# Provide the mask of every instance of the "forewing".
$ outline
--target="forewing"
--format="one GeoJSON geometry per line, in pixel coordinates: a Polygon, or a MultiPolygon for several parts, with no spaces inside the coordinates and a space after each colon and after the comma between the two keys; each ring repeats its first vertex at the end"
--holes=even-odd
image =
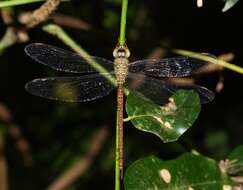
{"type": "MultiPolygon", "coordinates": [[[[208,64],[207,62],[185,56],[180,56],[176,57],[163,59],[148,59],[136,61],[129,64],[129,70],[132,74],[133,73],[141,72],[147,75],[157,77],[183,77],[190,76],[197,73],[202,67],[208,64]]],[[[214,55],[211,55],[207,54],[207,55],[212,56],[214,55]]]]}
{"type": "Polygon", "coordinates": [[[27,83],[25,87],[28,92],[34,95],[49,99],[55,100],[59,100],[67,102],[85,102],[97,99],[105,96],[109,94],[114,87],[112,85],[107,79],[102,76],[98,74],[92,74],[84,76],[76,77],[60,77],[44,78],[36,79],[27,83]]]}
{"type": "MultiPolygon", "coordinates": [[[[39,43],[32,43],[34,44],[26,45],[25,50],[26,54],[36,61],[42,64],[50,67],[53,69],[60,71],[76,73],[88,73],[97,72],[87,61],[86,62],[87,58],[83,58],[79,55],[75,53],[50,45],[39,43]]],[[[107,71],[109,71],[113,70],[113,62],[110,61],[99,57],[89,56],[88,59],[91,59],[96,62],[100,65],[104,67],[107,71]]]]}
{"type": "Polygon", "coordinates": [[[191,89],[196,91],[199,95],[202,104],[208,103],[208,102],[212,101],[214,97],[214,93],[204,87],[196,85],[181,85],[169,83],[161,80],[145,76],[146,75],[130,74],[128,75],[125,86],[129,89],[134,90],[140,93],[147,98],[160,105],[163,105],[168,102],[168,98],[174,94],[177,90],[182,89],[191,89]]]}

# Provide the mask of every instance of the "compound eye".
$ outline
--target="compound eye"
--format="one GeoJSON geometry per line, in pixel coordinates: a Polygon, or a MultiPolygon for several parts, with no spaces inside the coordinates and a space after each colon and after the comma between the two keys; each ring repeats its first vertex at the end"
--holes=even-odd
{"type": "Polygon", "coordinates": [[[126,58],[129,58],[131,54],[129,49],[125,49],[126,58]]]}
{"type": "Polygon", "coordinates": [[[118,49],[116,47],[113,52],[113,56],[114,58],[118,58],[118,49]]]}

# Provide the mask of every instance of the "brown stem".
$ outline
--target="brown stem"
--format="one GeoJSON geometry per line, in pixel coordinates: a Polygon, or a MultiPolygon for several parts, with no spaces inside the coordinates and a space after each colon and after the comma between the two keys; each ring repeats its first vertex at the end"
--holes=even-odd
{"type": "MultiPolygon", "coordinates": [[[[0,102],[0,122],[2,121],[6,127],[8,134],[15,140],[16,144],[16,148],[22,155],[24,160],[24,164],[29,167],[32,163],[32,158],[30,150],[29,143],[25,137],[23,135],[20,127],[13,121],[13,117],[10,111],[5,105],[0,102]]],[[[0,150],[1,148],[1,143],[0,144],[0,150]]],[[[1,153],[1,149],[0,151],[1,153]]],[[[1,154],[0,156],[1,158],[1,154]]],[[[1,177],[1,173],[0,175],[1,177]]],[[[1,141],[1,138],[0,140],[1,141]]],[[[1,190],[1,187],[0,189],[1,190]]]]}
{"type": "Polygon", "coordinates": [[[30,14],[22,15],[20,18],[20,22],[24,24],[29,28],[32,28],[48,19],[50,14],[51,14],[56,10],[59,5],[61,1],[62,0],[47,0],[43,5],[32,13],[30,14]]]}
{"type": "Polygon", "coordinates": [[[86,30],[90,30],[92,28],[91,25],[86,22],[82,20],[81,19],[66,15],[60,14],[55,14],[51,17],[54,22],[55,23],[62,26],[65,26],[77,29],[86,30]]]}

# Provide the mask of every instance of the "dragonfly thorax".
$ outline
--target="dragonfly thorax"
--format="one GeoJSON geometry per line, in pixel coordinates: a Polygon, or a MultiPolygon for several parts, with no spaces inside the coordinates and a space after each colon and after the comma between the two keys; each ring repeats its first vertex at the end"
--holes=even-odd
{"type": "Polygon", "coordinates": [[[114,69],[117,82],[118,86],[120,84],[126,83],[125,82],[128,72],[128,62],[129,62],[127,58],[115,58],[114,63],[114,69]]]}
{"type": "Polygon", "coordinates": [[[130,52],[127,46],[126,45],[120,45],[118,44],[114,50],[113,53],[114,59],[115,57],[114,64],[114,69],[118,85],[124,83],[127,75],[128,73],[128,59],[130,56],[130,52]]]}

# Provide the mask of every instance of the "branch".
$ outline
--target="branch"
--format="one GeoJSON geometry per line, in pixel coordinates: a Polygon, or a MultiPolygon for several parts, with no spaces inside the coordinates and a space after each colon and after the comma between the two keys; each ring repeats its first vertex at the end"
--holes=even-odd
{"type": "MultiPolygon", "coordinates": [[[[22,154],[25,166],[26,165],[31,165],[32,163],[32,157],[31,155],[28,141],[25,139],[21,131],[21,129],[18,125],[14,123],[12,114],[6,106],[0,102],[0,121],[3,122],[6,129],[10,136],[15,140],[16,144],[16,149],[22,154]]],[[[1,136],[1,132],[0,130],[0,134],[1,136]]],[[[2,190],[1,187],[0,190],[2,190]]],[[[1,149],[1,146],[0,148],[1,149]]],[[[1,153],[1,150],[0,151],[1,153]]]]}
{"type": "Polygon", "coordinates": [[[0,8],[6,7],[10,7],[14,6],[27,4],[34,3],[41,1],[44,1],[42,0],[14,0],[8,1],[4,0],[6,1],[1,1],[0,4],[0,8]]]}
{"type": "Polygon", "coordinates": [[[26,14],[21,16],[20,18],[20,22],[23,24],[25,24],[28,28],[32,28],[48,19],[50,15],[51,14],[56,10],[59,5],[61,1],[62,0],[47,0],[43,5],[32,13],[26,13],[26,14]]]}
{"type": "Polygon", "coordinates": [[[61,14],[55,14],[51,17],[54,22],[55,23],[62,26],[65,26],[77,29],[88,30],[90,30],[92,28],[91,25],[84,21],[80,19],[74,17],[61,14]]]}
{"type": "MultiPolygon", "coordinates": [[[[8,48],[15,44],[15,43],[20,42],[24,42],[28,41],[29,38],[27,32],[21,29],[18,29],[12,26],[8,26],[6,30],[4,35],[3,36],[1,40],[0,38],[0,55],[8,48]]],[[[14,20],[13,17],[13,13],[11,9],[10,8],[6,8],[1,11],[1,14],[4,24],[8,25],[13,24],[14,20]]]]}

